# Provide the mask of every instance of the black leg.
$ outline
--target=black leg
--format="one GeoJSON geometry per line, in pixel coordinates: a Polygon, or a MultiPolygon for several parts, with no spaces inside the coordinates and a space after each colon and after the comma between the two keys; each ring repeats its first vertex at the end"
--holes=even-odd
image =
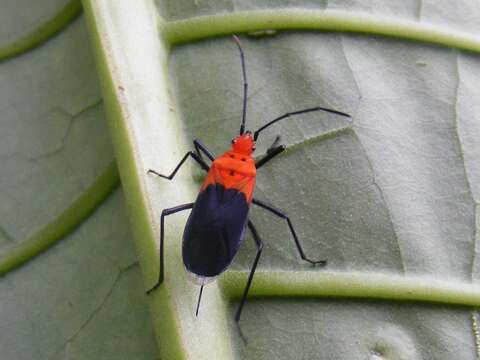
{"type": "Polygon", "coordinates": [[[258,169],[264,165],[273,158],[284,151],[286,149],[285,145],[281,145],[276,147],[268,149],[267,152],[266,156],[265,156],[255,163],[256,170],[257,169],[258,169]]]}
{"type": "Polygon", "coordinates": [[[214,160],[214,156],[206,147],[206,146],[201,143],[200,140],[196,139],[193,142],[194,145],[197,153],[200,157],[201,159],[201,153],[205,154],[213,163],[214,160]]]}
{"type": "Polygon", "coordinates": [[[291,222],[288,216],[282,211],[254,198],[252,201],[255,205],[259,206],[267,210],[281,218],[286,220],[291,233],[293,237],[298,250],[302,259],[314,265],[326,266],[327,262],[326,260],[312,260],[306,257],[302,247],[298,238],[291,222]]]}
{"type": "Polygon", "coordinates": [[[164,175],[159,173],[154,170],[150,169],[146,172],[148,173],[152,173],[160,177],[170,180],[172,180],[175,175],[179,169],[190,155],[205,171],[209,171],[209,167],[201,157],[194,152],[190,151],[185,154],[185,155],[170,175],[164,175]]]}
{"type": "Polygon", "coordinates": [[[281,136],[279,135],[277,135],[273,142],[267,150],[267,153],[269,153],[277,147],[279,142],[280,142],[281,138],[281,136]]]}
{"type": "Polygon", "coordinates": [[[262,252],[263,247],[263,243],[259,236],[257,231],[250,219],[248,222],[248,226],[253,236],[257,249],[257,253],[251,270],[247,282],[243,295],[235,315],[235,320],[237,323],[239,322],[242,310],[247,298],[248,292],[250,288],[256,268],[262,252]]]}
{"type": "Polygon", "coordinates": [[[160,222],[160,262],[159,277],[157,282],[152,288],[147,291],[147,294],[154,290],[163,282],[164,278],[164,218],[169,215],[185,210],[192,209],[194,204],[195,203],[187,203],[189,204],[180,205],[172,208],[164,209],[162,212],[160,222]]]}

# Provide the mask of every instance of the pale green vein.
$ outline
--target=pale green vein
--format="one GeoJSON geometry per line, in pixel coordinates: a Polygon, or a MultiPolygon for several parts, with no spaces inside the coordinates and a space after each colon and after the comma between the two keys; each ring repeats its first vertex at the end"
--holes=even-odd
{"type": "Polygon", "coordinates": [[[64,7],[60,9],[58,13],[46,22],[41,25],[36,29],[22,38],[18,39],[7,45],[0,47],[0,61],[19,55],[40,45],[59,32],[76,18],[80,14],[82,7],[80,0],[70,0],[64,7]]]}
{"type": "Polygon", "coordinates": [[[218,36],[240,33],[267,30],[314,30],[371,34],[436,44],[480,53],[480,38],[471,34],[443,26],[423,22],[404,20],[399,18],[344,11],[330,10],[274,9],[276,10],[264,10],[246,11],[224,14],[195,17],[188,19],[161,23],[160,31],[166,40],[172,45],[218,36]]]}
{"type": "MultiPolygon", "coordinates": [[[[348,272],[304,271],[300,272],[294,271],[269,271],[267,272],[257,272],[249,293],[249,297],[330,297],[353,298],[383,299],[391,301],[415,301],[467,306],[480,306],[480,286],[470,283],[438,280],[426,277],[414,276],[404,276],[362,272],[348,272]]],[[[248,274],[247,272],[237,272],[229,271],[220,278],[221,286],[228,297],[238,298],[242,295],[248,274]]]]}
{"type": "Polygon", "coordinates": [[[476,311],[472,311],[471,315],[472,325],[472,329],[474,337],[477,359],[480,359],[480,335],[478,326],[477,317],[478,313],[476,311]]]}
{"type": "Polygon", "coordinates": [[[9,246],[5,246],[0,253],[0,274],[3,274],[14,268],[18,267],[36,255],[47,249],[75,229],[78,225],[95,211],[95,210],[113,190],[117,187],[119,180],[116,164],[112,162],[87,190],[82,194],[60,215],[37,232],[9,246]]]}

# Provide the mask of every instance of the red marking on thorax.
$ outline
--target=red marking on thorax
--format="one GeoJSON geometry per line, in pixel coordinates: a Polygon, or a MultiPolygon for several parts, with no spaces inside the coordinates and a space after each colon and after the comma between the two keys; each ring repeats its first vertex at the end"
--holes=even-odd
{"type": "Polygon", "coordinates": [[[250,133],[247,132],[236,137],[232,142],[232,149],[221,156],[215,159],[205,179],[200,191],[203,191],[208,185],[215,184],[221,184],[227,189],[235,189],[244,193],[248,203],[250,203],[253,197],[253,193],[256,179],[256,170],[255,163],[251,155],[255,148],[255,143],[250,133]]]}
{"type": "Polygon", "coordinates": [[[200,191],[203,191],[209,184],[221,184],[227,189],[235,189],[244,193],[245,196],[248,203],[251,202],[255,185],[256,177],[256,170],[254,161],[252,157],[231,151],[228,151],[221,156],[215,159],[205,179],[200,191]]]}

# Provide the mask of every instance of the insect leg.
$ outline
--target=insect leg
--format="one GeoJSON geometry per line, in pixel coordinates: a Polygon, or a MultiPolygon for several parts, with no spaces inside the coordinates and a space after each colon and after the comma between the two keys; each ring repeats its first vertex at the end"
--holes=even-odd
{"type": "Polygon", "coordinates": [[[194,204],[195,203],[189,203],[185,204],[163,210],[161,215],[160,224],[160,262],[159,277],[157,282],[152,288],[147,291],[147,294],[154,290],[163,282],[164,278],[164,218],[169,215],[185,210],[192,209],[194,204]]]}
{"type": "Polygon", "coordinates": [[[206,146],[201,143],[200,140],[196,139],[193,142],[194,145],[197,153],[201,158],[201,152],[205,154],[211,161],[214,161],[214,156],[206,147],[206,146]]]}
{"type": "Polygon", "coordinates": [[[257,253],[251,270],[247,282],[243,295],[235,315],[235,320],[238,324],[241,315],[242,309],[246,301],[249,289],[251,285],[256,268],[262,252],[263,247],[263,243],[259,236],[257,231],[250,219],[248,222],[248,226],[253,236],[257,249],[257,253]]]}
{"type": "Polygon", "coordinates": [[[258,169],[273,158],[284,151],[287,147],[285,145],[281,145],[276,147],[268,149],[266,156],[265,156],[256,162],[255,165],[256,169],[258,169]]]}
{"type": "Polygon", "coordinates": [[[269,147],[267,150],[267,153],[269,153],[275,148],[276,148],[281,139],[281,136],[279,135],[277,135],[273,142],[269,147]]]}
{"type": "Polygon", "coordinates": [[[293,237],[299,253],[302,259],[314,265],[326,266],[327,262],[326,260],[312,260],[306,257],[300,242],[289,218],[284,212],[269,205],[261,201],[254,198],[252,201],[252,203],[265,209],[276,215],[281,218],[286,220],[291,233],[293,237]]]}
{"type": "Polygon", "coordinates": [[[164,175],[159,173],[154,170],[150,169],[146,172],[148,173],[152,173],[160,177],[170,180],[172,180],[175,175],[179,169],[190,155],[205,171],[209,171],[209,167],[201,157],[194,152],[190,151],[185,154],[185,155],[170,175],[164,175]]]}

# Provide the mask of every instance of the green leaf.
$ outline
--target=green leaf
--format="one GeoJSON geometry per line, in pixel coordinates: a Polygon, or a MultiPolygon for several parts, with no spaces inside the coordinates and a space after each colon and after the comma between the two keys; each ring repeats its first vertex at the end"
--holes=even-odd
{"type": "Polygon", "coordinates": [[[87,33],[83,18],[76,18],[82,5],[77,1],[44,1],[40,4],[19,1],[3,6],[0,15],[2,29],[0,39],[0,90],[1,132],[0,155],[2,167],[0,183],[0,272],[3,276],[0,283],[0,349],[2,359],[75,359],[98,358],[122,359],[156,358],[157,351],[150,318],[145,306],[146,298],[140,285],[140,274],[133,248],[121,190],[108,197],[118,185],[118,178],[103,113],[103,104],[87,33]],[[61,243],[14,271],[7,273],[63,238],[61,243]]]}
{"type": "Polygon", "coordinates": [[[339,359],[475,359],[478,334],[471,308],[480,304],[480,289],[472,282],[476,277],[476,216],[478,168],[477,82],[477,56],[448,48],[479,51],[479,40],[474,34],[478,12],[452,3],[390,5],[362,2],[343,5],[332,2],[316,5],[306,1],[302,5],[311,9],[253,10],[272,7],[269,2],[219,2],[215,6],[196,2],[160,2],[158,7],[150,1],[84,1],[97,57],[113,141],[146,288],[152,287],[158,275],[159,217],[162,209],[193,201],[200,176],[189,165],[170,183],[145,174],[151,168],[163,173],[171,171],[188,148],[192,138],[200,138],[217,155],[226,150],[239,125],[242,91],[238,52],[228,36],[194,43],[190,41],[238,32],[255,32],[256,36],[242,35],[250,84],[248,127],[254,129],[282,113],[319,105],[352,113],[352,121],[321,113],[305,115],[276,125],[263,134],[257,150],[262,155],[278,133],[292,149],[260,171],[255,196],[288,211],[309,256],[329,258],[328,269],[314,269],[300,260],[284,223],[255,208],[250,212],[266,244],[251,295],[266,297],[247,302],[241,326],[249,341],[244,346],[234,329],[231,309],[225,310],[227,299],[238,297],[253,259],[254,245],[248,236],[232,270],[206,288],[199,318],[194,317],[198,289],[186,279],[180,254],[181,235],[187,215],[178,214],[167,219],[165,283],[150,296],[162,357],[224,359],[236,357],[269,359],[314,358],[339,359]],[[258,30],[298,30],[263,37],[258,30]],[[279,297],[313,297],[317,299],[286,300],[279,297]]]}

